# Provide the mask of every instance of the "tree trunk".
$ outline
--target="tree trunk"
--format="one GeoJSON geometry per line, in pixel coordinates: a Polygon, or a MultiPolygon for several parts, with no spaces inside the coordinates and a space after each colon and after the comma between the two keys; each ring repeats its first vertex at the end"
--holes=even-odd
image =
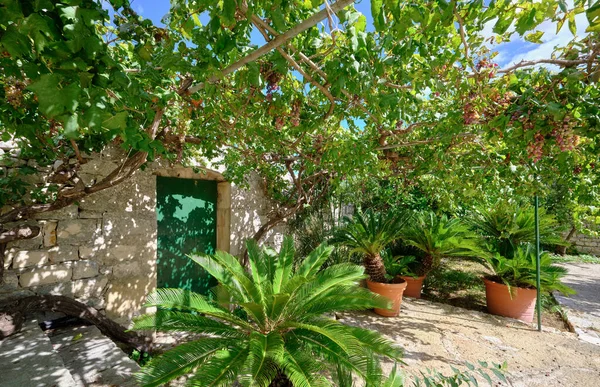
{"type": "Polygon", "coordinates": [[[422,275],[426,275],[433,269],[434,263],[434,259],[432,255],[428,254],[423,258],[422,267],[422,275]]]}
{"type": "Polygon", "coordinates": [[[10,336],[20,330],[27,315],[34,312],[50,311],[63,313],[69,316],[77,317],[87,321],[99,328],[102,333],[115,341],[125,344],[128,349],[136,349],[141,352],[149,352],[151,348],[151,339],[136,332],[127,331],[127,329],[103,315],[96,309],[70,298],[63,296],[43,295],[39,295],[3,301],[0,304],[0,339],[10,336]]]}
{"type": "MultiPolygon", "coordinates": [[[[564,245],[566,246],[557,246],[556,249],[556,253],[560,255],[565,255],[568,246],[564,245]]],[[[576,232],[576,228],[574,227],[572,227],[570,231],[567,236],[566,236],[564,241],[567,242],[569,242],[576,232]]]]}
{"type": "Polygon", "coordinates": [[[365,269],[366,273],[370,276],[370,280],[374,282],[387,283],[386,276],[386,270],[381,257],[379,253],[375,255],[365,255],[364,262],[365,269]]]}

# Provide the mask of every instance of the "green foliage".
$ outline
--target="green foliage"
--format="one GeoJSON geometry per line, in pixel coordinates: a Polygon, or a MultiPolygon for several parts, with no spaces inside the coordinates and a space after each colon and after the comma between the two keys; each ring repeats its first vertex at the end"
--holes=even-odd
{"type": "MultiPolygon", "coordinates": [[[[560,204],[579,227],[588,216],[598,196],[600,158],[598,62],[593,43],[598,40],[598,1],[569,7],[561,0],[501,2],[435,2],[419,0],[407,5],[401,2],[372,1],[373,26],[351,5],[338,12],[338,28],[311,27],[283,45],[289,59],[275,49],[238,67],[239,61],[256,48],[251,39],[257,17],[269,25],[268,37],[290,30],[323,8],[323,1],[244,4],[236,1],[173,1],[161,25],[136,14],[128,0],[96,1],[4,0],[0,6],[0,131],[3,140],[18,139],[22,158],[33,159],[41,166],[75,157],[75,145],[85,155],[111,144],[119,144],[129,156],[144,151],[147,161],[159,157],[189,165],[214,158],[225,167],[228,179],[243,185],[250,171],[255,171],[266,181],[266,191],[286,208],[313,204],[314,199],[351,186],[347,193],[390,206],[396,196],[406,197],[407,207],[456,210],[485,196],[524,196],[536,191],[549,193],[558,176],[572,190],[560,204]],[[526,67],[499,71],[494,65],[496,45],[521,36],[534,43],[544,40],[537,28],[543,24],[576,31],[576,15],[585,14],[590,24],[587,34],[557,48],[551,60],[568,61],[556,71],[526,67]],[[369,179],[391,181],[371,193],[369,179]],[[189,94],[180,88],[190,81],[194,86],[189,94]],[[234,67],[238,70],[224,75],[221,70],[234,67]],[[297,65],[309,76],[298,77],[297,65]],[[487,31],[490,21],[494,21],[492,37],[487,31]],[[466,28],[466,42],[460,34],[466,28]]],[[[49,192],[46,181],[24,186],[25,194],[2,196],[9,205],[51,202],[73,194],[73,180],[49,192]]],[[[77,192],[85,192],[87,187],[77,186],[77,192]]]]}
{"type": "Polygon", "coordinates": [[[415,256],[393,256],[390,250],[386,249],[382,255],[383,262],[385,267],[387,276],[390,280],[398,276],[408,276],[417,277],[416,271],[415,267],[417,267],[419,263],[415,256]]]}
{"type": "Polygon", "coordinates": [[[475,273],[470,271],[447,268],[443,264],[440,267],[430,272],[425,281],[425,287],[427,291],[432,290],[436,291],[436,299],[439,300],[448,299],[454,294],[461,291],[478,291],[484,289],[483,283],[481,279],[481,273],[475,273]]]}
{"type": "MultiPolygon", "coordinates": [[[[480,208],[471,216],[470,223],[484,238],[489,250],[511,259],[520,245],[535,242],[535,217],[534,208],[530,205],[522,205],[514,202],[502,201],[486,208],[480,208]]],[[[561,234],[563,230],[553,216],[546,213],[545,209],[539,208],[539,222],[540,242],[547,245],[565,245],[561,234]]]]}
{"type": "Polygon", "coordinates": [[[439,267],[442,257],[455,257],[476,256],[480,248],[479,244],[466,223],[457,218],[450,218],[444,214],[439,216],[432,212],[424,212],[419,214],[415,218],[402,232],[401,237],[406,244],[414,247],[424,252],[425,256],[422,261],[421,274],[427,274],[434,268],[439,267]]]}
{"type": "Polygon", "coordinates": [[[330,240],[331,244],[344,246],[348,248],[354,253],[363,254],[366,271],[372,281],[379,282],[387,282],[386,271],[381,255],[384,249],[398,239],[402,230],[409,218],[406,213],[398,213],[391,211],[385,213],[368,210],[364,212],[356,211],[352,218],[344,217],[344,225],[338,228],[333,232],[333,236],[330,240]]]}
{"type": "Polygon", "coordinates": [[[356,211],[352,218],[346,217],[344,219],[345,224],[334,231],[330,243],[338,245],[344,245],[352,249],[353,252],[371,256],[380,255],[382,250],[398,239],[403,228],[409,220],[408,214],[399,214],[389,211],[386,213],[368,210],[364,212],[356,211]]]}
{"type": "MultiPolygon", "coordinates": [[[[395,364],[390,374],[386,377],[382,377],[378,384],[371,386],[367,385],[367,387],[410,387],[419,387],[423,386],[430,387],[454,387],[463,385],[470,386],[479,386],[477,378],[483,378],[491,385],[494,380],[506,383],[505,371],[507,367],[506,363],[489,365],[487,362],[480,361],[478,367],[470,363],[466,363],[467,370],[460,370],[451,366],[453,373],[449,375],[445,375],[436,370],[428,369],[425,372],[421,371],[419,376],[406,377],[402,371],[395,364]]],[[[354,385],[350,374],[342,374],[335,374],[338,387],[353,387],[354,385]]]]}
{"type": "Polygon", "coordinates": [[[325,316],[336,311],[388,306],[389,301],[358,286],[358,281],[364,278],[364,268],[349,264],[334,265],[320,271],[321,266],[328,258],[332,249],[322,245],[308,255],[297,269],[293,271],[294,247],[292,238],[286,237],[279,253],[269,249],[262,249],[252,242],[248,244],[250,272],[246,271],[234,257],[221,251],[211,256],[193,256],[191,257],[221,283],[216,290],[218,301],[212,301],[201,295],[177,289],[159,289],[149,297],[147,305],[158,307],[158,312],[135,318],[134,329],[190,332],[201,335],[199,339],[181,345],[148,362],[136,376],[143,386],[158,386],[185,374],[191,374],[187,385],[230,385],[235,380],[258,386],[267,386],[277,378],[288,379],[294,386],[331,385],[321,372],[339,367],[355,374],[370,383],[382,373],[372,361],[382,355],[397,361],[402,355],[402,351],[375,332],[342,324],[325,316]]]}
{"type": "MultiPolygon", "coordinates": [[[[533,245],[530,244],[517,247],[512,258],[505,257],[498,253],[483,257],[496,277],[510,287],[536,287],[536,253],[533,245]]],[[[549,253],[545,252],[540,255],[540,277],[541,291],[546,292],[559,291],[567,295],[576,293],[571,288],[561,283],[561,278],[568,272],[565,268],[554,264],[555,262],[549,253]]]]}

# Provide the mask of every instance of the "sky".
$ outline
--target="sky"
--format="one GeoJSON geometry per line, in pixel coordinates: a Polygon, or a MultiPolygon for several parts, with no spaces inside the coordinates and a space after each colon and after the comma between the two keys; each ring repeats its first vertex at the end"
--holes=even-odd
{"type": "MultiPolygon", "coordinates": [[[[550,58],[551,54],[556,46],[562,46],[569,42],[573,37],[566,23],[558,34],[556,34],[556,26],[549,22],[545,22],[536,29],[544,32],[542,39],[543,44],[538,44],[527,42],[522,39],[518,38],[516,33],[513,41],[493,47],[499,53],[495,60],[501,68],[505,67],[523,60],[532,60],[546,58],[550,58]]],[[[169,0],[131,0],[132,8],[141,15],[152,20],[157,24],[161,24],[160,21],[169,11],[169,0]]],[[[356,9],[362,13],[367,17],[367,28],[372,30],[372,19],[369,0],[359,0],[354,4],[356,9]]],[[[584,13],[576,16],[577,34],[581,37],[589,24],[584,13]]],[[[255,30],[251,37],[254,44],[261,45],[265,43],[261,35],[255,30]]],[[[496,21],[490,21],[486,26],[483,32],[485,36],[491,36],[493,26],[496,21]]],[[[567,3],[570,9],[573,5],[573,0],[568,0],[567,3]]],[[[207,22],[205,20],[201,17],[201,22],[207,22]]]]}

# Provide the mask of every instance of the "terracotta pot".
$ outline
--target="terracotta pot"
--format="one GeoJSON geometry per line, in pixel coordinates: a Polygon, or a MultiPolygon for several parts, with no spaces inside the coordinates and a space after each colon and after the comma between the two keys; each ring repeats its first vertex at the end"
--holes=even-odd
{"type": "Polygon", "coordinates": [[[486,290],[486,300],[488,311],[493,314],[518,319],[527,322],[533,322],[537,293],[536,289],[527,288],[511,287],[509,292],[509,287],[502,283],[495,282],[491,280],[484,278],[486,290]]]}
{"type": "Polygon", "coordinates": [[[391,300],[393,304],[391,309],[374,308],[374,312],[382,316],[391,317],[399,316],[400,306],[402,302],[402,296],[407,284],[406,282],[398,283],[390,283],[392,284],[385,283],[373,282],[367,279],[367,287],[373,292],[383,296],[391,300]]]}
{"type": "Polygon", "coordinates": [[[407,282],[407,286],[403,294],[405,296],[419,299],[421,297],[421,293],[423,282],[426,277],[425,275],[418,277],[404,276],[400,276],[400,278],[407,282]]]}

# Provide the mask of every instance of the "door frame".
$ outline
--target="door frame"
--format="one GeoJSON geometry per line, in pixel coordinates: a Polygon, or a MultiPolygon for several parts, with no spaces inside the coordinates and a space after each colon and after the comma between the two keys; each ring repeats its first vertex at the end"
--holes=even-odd
{"type": "Polygon", "coordinates": [[[226,181],[222,174],[216,171],[201,167],[196,169],[196,171],[192,168],[180,166],[158,169],[152,173],[157,176],[181,178],[185,179],[217,181],[216,226],[216,249],[230,253],[231,212],[231,183],[226,181]]]}

